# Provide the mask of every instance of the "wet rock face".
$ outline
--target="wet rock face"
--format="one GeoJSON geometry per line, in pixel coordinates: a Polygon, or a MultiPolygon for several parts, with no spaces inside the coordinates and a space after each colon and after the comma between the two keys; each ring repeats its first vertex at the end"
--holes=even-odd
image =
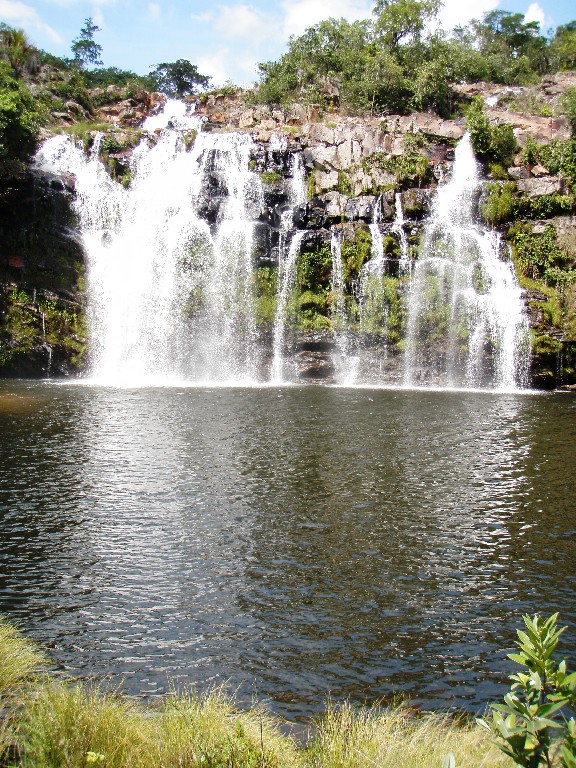
{"type": "Polygon", "coordinates": [[[61,178],[46,174],[31,173],[26,177],[14,183],[0,195],[0,352],[0,376],[33,377],[64,376],[78,371],[85,345],[83,335],[83,296],[78,287],[84,272],[83,251],[76,229],[76,219],[71,207],[74,191],[73,178],[61,178]]]}
{"type": "Polygon", "coordinates": [[[74,179],[62,178],[49,174],[32,173],[11,185],[0,196],[0,273],[5,280],[20,280],[39,288],[57,289],[74,295],[78,277],[83,271],[83,251],[76,229],[76,218],[71,206],[74,193],[74,179]],[[10,264],[19,263],[21,267],[15,267],[10,264]]]}

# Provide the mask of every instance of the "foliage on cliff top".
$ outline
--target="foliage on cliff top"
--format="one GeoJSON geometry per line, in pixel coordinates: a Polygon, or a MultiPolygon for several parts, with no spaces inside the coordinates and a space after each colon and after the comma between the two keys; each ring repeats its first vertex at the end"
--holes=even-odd
{"type": "Polygon", "coordinates": [[[21,171],[31,156],[35,149],[42,113],[38,110],[33,97],[28,87],[14,76],[14,71],[6,61],[0,61],[0,179],[15,175],[21,171]]]}
{"type": "Polygon", "coordinates": [[[427,32],[441,4],[436,0],[377,0],[374,10],[374,19],[350,23],[342,19],[330,19],[312,26],[300,36],[291,38],[288,51],[279,60],[260,64],[260,80],[256,99],[262,103],[277,104],[302,101],[359,113],[408,112],[415,109],[432,109],[447,117],[453,110],[454,94],[447,83],[480,80],[511,85],[523,85],[534,82],[546,72],[576,67],[571,46],[574,31],[571,24],[560,27],[550,40],[542,36],[537,22],[525,22],[522,14],[498,10],[486,14],[481,21],[476,20],[449,33],[439,30],[427,32]]]}

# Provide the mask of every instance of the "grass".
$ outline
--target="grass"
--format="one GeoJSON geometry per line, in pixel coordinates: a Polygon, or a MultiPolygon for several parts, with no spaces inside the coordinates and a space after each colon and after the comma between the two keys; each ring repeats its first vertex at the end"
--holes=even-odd
{"type": "Polygon", "coordinates": [[[169,695],[157,705],[147,705],[123,695],[76,682],[63,681],[40,671],[45,657],[10,624],[0,622],[0,766],[26,768],[86,768],[94,764],[103,768],[371,768],[376,765],[380,768],[440,768],[448,754],[454,755],[456,768],[505,768],[513,764],[497,750],[484,730],[463,720],[459,721],[445,715],[416,713],[404,707],[355,709],[347,704],[337,707],[329,704],[325,715],[316,722],[310,742],[303,747],[281,732],[278,721],[258,706],[241,712],[223,691],[213,691],[201,696],[190,693],[169,695]]]}
{"type": "Polygon", "coordinates": [[[455,720],[448,715],[430,713],[422,715],[400,706],[384,710],[373,708],[356,709],[347,704],[339,708],[329,707],[318,727],[310,749],[309,763],[326,768],[399,768],[441,768],[446,757],[452,753],[457,768],[505,768],[514,764],[499,751],[477,725],[464,720],[455,720]]]}
{"type": "Polygon", "coordinates": [[[13,696],[34,677],[37,672],[45,663],[45,657],[32,642],[25,638],[13,625],[0,620],[0,706],[4,706],[7,699],[13,696]]]}

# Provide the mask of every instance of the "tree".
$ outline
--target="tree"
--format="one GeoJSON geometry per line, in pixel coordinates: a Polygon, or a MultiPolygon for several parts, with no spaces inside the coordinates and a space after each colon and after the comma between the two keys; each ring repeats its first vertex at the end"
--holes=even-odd
{"type": "Polygon", "coordinates": [[[27,86],[15,78],[13,71],[7,62],[0,62],[0,179],[17,175],[24,169],[27,162],[35,149],[41,117],[35,105],[34,99],[27,86]]]}
{"type": "Polygon", "coordinates": [[[85,23],[80,32],[80,36],[73,42],[71,48],[76,65],[83,70],[87,65],[102,66],[103,63],[100,58],[102,51],[102,47],[93,40],[94,33],[100,31],[100,28],[94,24],[92,18],[89,17],[85,19],[85,23]]]}
{"type": "Polygon", "coordinates": [[[207,88],[211,78],[207,76],[200,74],[196,65],[191,64],[188,60],[180,59],[172,63],[160,63],[150,74],[158,90],[170,96],[176,96],[180,98],[196,93],[200,89],[207,88]]]}
{"type": "Polygon", "coordinates": [[[0,26],[0,58],[8,61],[16,74],[20,76],[26,73],[33,74],[39,69],[39,54],[37,49],[30,44],[24,32],[20,30],[12,28],[7,25],[2,23],[0,26]]]}
{"type": "Polygon", "coordinates": [[[572,21],[567,24],[559,26],[556,31],[550,45],[553,62],[556,67],[563,70],[576,69],[576,21],[572,21]]]}
{"type": "Polygon", "coordinates": [[[419,41],[428,21],[435,17],[441,5],[441,0],[377,0],[373,12],[376,17],[376,25],[384,44],[391,49],[395,49],[402,43],[419,41]]]}

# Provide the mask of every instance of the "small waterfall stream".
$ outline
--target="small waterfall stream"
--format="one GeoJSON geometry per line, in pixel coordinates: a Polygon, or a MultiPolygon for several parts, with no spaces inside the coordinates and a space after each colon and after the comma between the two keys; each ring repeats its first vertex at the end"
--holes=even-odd
{"type": "Polygon", "coordinates": [[[406,385],[427,384],[449,387],[483,387],[513,389],[523,384],[528,362],[528,324],[522,309],[521,293],[510,261],[502,251],[500,236],[478,225],[474,218],[481,187],[481,179],[469,138],[466,134],[457,147],[452,179],[439,188],[432,213],[425,228],[422,254],[416,262],[409,292],[405,379],[406,385]]]}
{"type": "Polygon", "coordinates": [[[395,193],[395,218],[392,227],[392,231],[397,235],[401,252],[399,267],[400,274],[410,274],[411,270],[411,262],[409,256],[408,240],[404,228],[405,220],[403,210],[401,193],[395,193]]]}
{"type": "Polygon", "coordinates": [[[286,382],[284,367],[284,350],[287,306],[289,296],[295,281],[297,262],[300,252],[301,243],[306,233],[305,230],[293,232],[293,213],[295,207],[305,202],[306,198],[305,171],[301,154],[292,156],[291,181],[289,192],[289,200],[290,208],[282,212],[279,237],[279,249],[277,281],[277,303],[273,331],[273,357],[270,377],[271,383],[278,384],[286,382]]]}
{"type": "Polygon", "coordinates": [[[349,322],[346,307],[346,301],[343,271],[341,233],[333,227],[330,246],[332,258],[332,294],[331,317],[336,348],[333,358],[336,375],[336,383],[340,385],[349,386],[356,383],[359,359],[357,355],[352,354],[349,333],[349,322]]]}
{"type": "MultiPolygon", "coordinates": [[[[91,378],[103,383],[129,385],[203,382],[221,385],[298,382],[298,373],[292,359],[293,335],[287,345],[289,313],[301,249],[318,235],[295,225],[295,211],[306,205],[306,176],[301,151],[287,157],[286,140],[273,137],[264,153],[276,163],[286,162],[281,196],[269,188],[266,194],[254,160],[263,153],[249,134],[202,132],[202,122],[184,103],[168,101],[163,112],[144,121],[146,134],[131,156],[131,185],[126,188],[110,177],[99,157],[102,137],[96,137],[89,157],[67,136],[57,136],[46,142],[37,155],[37,165],[45,171],[75,177],[75,205],[87,260],[91,378]],[[274,219],[278,254],[274,316],[266,336],[257,322],[256,252],[263,252],[256,228],[274,219]]],[[[382,221],[383,197],[376,199],[370,225],[371,255],[357,277],[358,328],[351,329],[342,255],[343,226],[334,223],[329,230],[332,267],[330,283],[334,381],[342,385],[389,383],[389,360],[395,365],[395,383],[403,373],[403,385],[512,389],[525,384],[528,361],[528,330],[519,287],[498,235],[476,224],[475,213],[482,183],[468,137],[459,143],[451,180],[440,186],[424,234],[423,254],[415,261],[410,256],[400,193],[395,196],[395,220],[382,221]],[[396,304],[394,345],[398,342],[399,305],[407,302],[405,353],[387,349],[390,295],[396,304]],[[401,256],[396,275],[385,253],[383,233],[396,236],[401,256]]],[[[270,240],[264,259],[272,260],[276,245],[270,240]]],[[[355,313],[353,296],[349,312],[355,313]]]]}

